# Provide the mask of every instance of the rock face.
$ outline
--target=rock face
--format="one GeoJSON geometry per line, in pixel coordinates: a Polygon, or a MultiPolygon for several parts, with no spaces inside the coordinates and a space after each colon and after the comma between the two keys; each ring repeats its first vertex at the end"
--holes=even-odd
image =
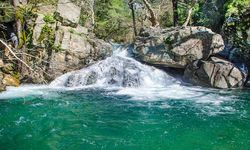
{"type": "Polygon", "coordinates": [[[230,62],[226,60],[220,58],[214,57],[212,57],[206,61],[202,60],[197,60],[192,63],[192,64],[188,65],[185,71],[184,76],[184,80],[196,85],[211,87],[220,88],[234,88],[243,87],[246,80],[246,75],[245,75],[234,65],[230,62]]]}
{"type": "MultiPolygon", "coordinates": [[[[96,38],[95,36],[88,32],[88,29],[84,27],[79,24],[79,20],[81,13],[81,7],[80,7],[68,0],[59,0],[57,6],[49,5],[45,7],[43,6],[39,7],[37,16],[33,30],[33,35],[32,42],[36,50],[37,56],[38,54],[42,61],[38,63],[38,66],[42,66],[42,70],[36,72],[40,74],[44,74],[45,78],[41,80],[36,78],[41,78],[41,75],[33,75],[31,78],[26,76],[24,81],[35,83],[42,82],[46,80],[50,81],[63,74],[71,71],[81,69],[87,66],[92,63],[103,59],[112,54],[112,45],[102,40],[96,38]],[[45,44],[50,43],[49,47],[45,44]],[[44,34],[44,31],[49,32],[44,34]]],[[[37,64],[37,60],[36,62],[31,62],[37,64]]]]}
{"type": "Polygon", "coordinates": [[[82,37],[78,37],[77,35],[74,35],[70,36],[70,43],[64,48],[68,47],[68,49],[55,53],[52,54],[52,57],[48,73],[51,74],[51,78],[54,79],[59,76],[67,72],[81,69],[99,60],[101,60],[111,55],[112,47],[110,44],[104,42],[104,41],[98,39],[92,40],[94,39],[89,39],[82,37]]]}
{"type": "Polygon", "coordinates": [[[60,20],[63,24],[72,26],[74,26],[72,27],[77,26],[78,23],[80,18],[81,8],[76,5],[69,0],[59,0],[58,3],[56,12],[55,12],[60,20]]]}
{"type": "Polygon", "coordinates": [[[154,65],[159,65],[162,67],[166,67],[181,68],[183,69],[189,64],[195,60],[202,59],[206,59],[213,54],[216,54],[224,49],[224,41],[220,35],[213,32],[209,29],[204,27],[184,27],[186,28],[176,27],[178,28],[160,29],[148,29],[140,33],[140,36],[136,40],[135,49],[134,51],[135,57],[141,61],[154,65]]]}
{"type": "Polygon", "coordinates": [[[18,86],[20,85],[20,81],[14,77],[10,74],[9,73],[8,68],[0,58],[0,92],[5,90],[6,86],[18,86]]]}

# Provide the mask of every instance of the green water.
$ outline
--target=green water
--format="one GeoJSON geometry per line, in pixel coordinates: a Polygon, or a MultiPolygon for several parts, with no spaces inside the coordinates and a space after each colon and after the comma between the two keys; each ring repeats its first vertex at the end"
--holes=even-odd
{"type": "MultiPolygon", "coordinates": [[[[113,92],[102,90],[86,89],[75,91],[48,91],[44,93],[31,96],[23,96],[20,98],[2,98],[0,101],[0,150],[73,150],[110,149],[139,150],[137,149],[150,150],[160,149],[167,150],[250,150],[250,91],[246,90],[242,91],[215,92],[216,97],[213,102],[201,101],[199,102],[191,98],[187,99],[157,98],[148,98],[142,99],[132,98],[128,95],[118,95],[113,92]],[[227,97],[221,101],[217,102],[217,97],[227,97]]],[[[205,92],[205,97],[212,99],[212,96],[205,92]]]]}

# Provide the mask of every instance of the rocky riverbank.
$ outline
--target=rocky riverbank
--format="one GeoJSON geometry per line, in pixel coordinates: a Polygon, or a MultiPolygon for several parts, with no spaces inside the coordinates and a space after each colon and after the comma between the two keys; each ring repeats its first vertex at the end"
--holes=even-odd
{"type": "Polygon", "coordinates": [[[191,83],[195,85],[211,87],[218,88],[242,88],[246,82],[248,71],[244,72],[236,65],[220,55],[221,52],[224,51],[225,46],[222,36],[213,32],[209,29],[204,27],[175,27],[177,28],[161,29],[147,29],[141,32],[139,37],[136,40],[134,52],[135,56],[138,60],[157,67],[162,68],[167,68],[180,69],[184,72],[183,81],[191,83]]]}

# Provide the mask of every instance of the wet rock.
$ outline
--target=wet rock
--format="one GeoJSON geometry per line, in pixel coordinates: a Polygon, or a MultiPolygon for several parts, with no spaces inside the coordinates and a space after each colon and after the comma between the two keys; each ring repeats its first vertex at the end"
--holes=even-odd
{"type": "Polygon", "coordinates": [[[236,88],[243,87],[246,80],[246,75],[239,70],[234,64],[226,60],[220,58],[214,57],[212,57],[206,61],[204,60],[197,60],[192,63],[192,64],[188,65],[185,71],[184,76],[184,80],[196,85],[211,87],[218,88],[236,88]]]}
{"type": "Polygon", "coordinates": [[[98,74],[96,72],[92,71],[92,73],[91,71],[87,77],[86,85],[91,85],[97,82],[98,74]]]}
{"type": "Polygon", "coordinates": [[[221,35],[217,34],[213,32],[209,29],[204,27],[174,27],[176,28],[160,29],[148,29],[142,32],[136,40],[134,53],[137,59],[146,63],[162,67],[162,68],[166,67],[181,68],[183,69],[189,64],[195,60],[200,59],[207,59],[208,57],[221,51],[224,49],[224,42],[221,35]]]}

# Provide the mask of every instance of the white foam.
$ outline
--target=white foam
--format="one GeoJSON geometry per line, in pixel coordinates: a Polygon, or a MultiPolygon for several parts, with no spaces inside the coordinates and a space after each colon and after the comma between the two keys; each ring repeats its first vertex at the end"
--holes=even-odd
{"type": "Polygon", "coordinates": [[[48,86],[44,85],[23,85],[19,87],[7,87],[7,90],[3,92],[0,93],[0,100],[3,99],[19,98],[28,96],[33,95],[42,95],[46,92],[43,90],[48,88],[48,86]]]}

